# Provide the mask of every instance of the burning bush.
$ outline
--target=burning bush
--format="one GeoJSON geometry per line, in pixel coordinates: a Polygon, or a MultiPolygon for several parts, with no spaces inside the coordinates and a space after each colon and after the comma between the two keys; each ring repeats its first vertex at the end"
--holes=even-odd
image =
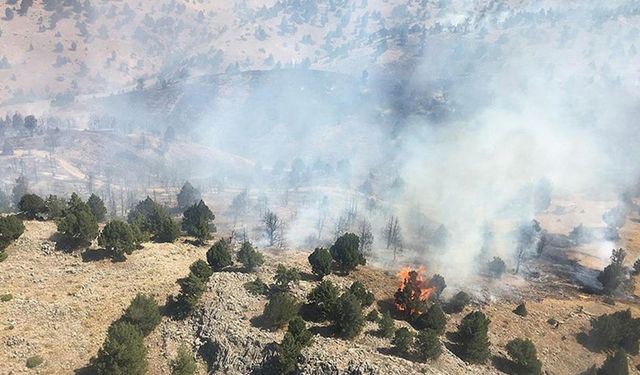
{"type": "Polygon", "coordinates": [[[435,287],[429,287],[424,280],[424,268],[420,267],[418,270],[413,270],[409,267],[403,267],[397,275],[401,283],[395,294],[395,304],[398,310],[404,312],[409,315],[425,310],[427,302],[436,289],[435,287]]]}

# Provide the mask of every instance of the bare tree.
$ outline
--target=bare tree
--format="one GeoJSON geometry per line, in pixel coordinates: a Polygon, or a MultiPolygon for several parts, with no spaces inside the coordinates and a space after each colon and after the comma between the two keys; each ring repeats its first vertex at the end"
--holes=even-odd
{"type": "Polygon", "coordinates": [[[270,246],[274,246],[277,242],[278,243],[282,241],[281,236],[283,233],[283,223],[281,219],[277,215],[277,214],[269,210],[267,210],[264,215],[262,220],[263,222],[265,234],[269,242],[270,246]]]}
{"type": "Polygon", "coordinates": [[[328,197],[324,196],[322,201],[319,205],[319,211],[318,209],[319,215],[318,220],[316,224],[316,228],[318,232],[317,239],[319,241],[321,240],[322,234],[325,224],[328,213],[328,197]]]}
{"type": "Polygon", "coordinates": [[[399,225],[398,218],[394,216],[391,216],[386,226],[384,234],[386,242],[386,248],[393,250],[394,261],[396,261],[398,253],[402,252],[402,242],[401,229],[399,225]]]}
{"type": "Polygon", "coordinates": [[[372,227],[370,223],[365,219],[360,222],[358,229],[358,233],[360,241],[359,244],[359,250],[361,254],[367,254],[371,253],[373,244],[374,238],[372,231],[372,227]]]}

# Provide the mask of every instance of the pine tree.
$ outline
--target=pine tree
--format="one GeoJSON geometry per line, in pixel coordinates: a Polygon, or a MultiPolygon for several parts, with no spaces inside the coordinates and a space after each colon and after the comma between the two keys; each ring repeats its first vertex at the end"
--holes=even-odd
{"type": "Polygon", "coordinates": [[[465,316],[462,320],[458,328],[458,336],[462,351],[463,356],[465,360],[471,363],[485,363],[489,357],[490,353],[489,351],[488,328],[490,321],[481,311],[474,311],[465,316]]]}
{"type": "Polygon", "coordinates": [[[264,262],[264,257],[260,252],[256,251],[250,242],[244,241],[237,255],[238,261],[243,264],[243,265],[247,271],[252,272],[256,268],[261,266],[264,262]]]}
{"type": "Polygon", "coordinates": [[[104,343],[102,347],[99,351],[94,366],[94,370],[97,375],[142,375],[146,374],[147,366],[147,362],[146,358],[147,352],[141,332],[132,324],[125,322],[117,322],[110,327],[104,343]]]}
{"type": "Polygon", "coordinates": [[[219,239],[207,252],[207,261],[213,270],[217,272],[228,266],[229,266],[233,263],[231,258],[230,249],[229,250],[230,244],[224,239],[219,239]]]}
{"type": "Polygon", "coordinates": [[[333,260],[330,253],[326,249],[322,248],[316,248],[313,253],[309,254],[308,260],[312,268],[312,272],[320,278],[322,278],[327,275],[331,274],[331,265],[333,260]]]}

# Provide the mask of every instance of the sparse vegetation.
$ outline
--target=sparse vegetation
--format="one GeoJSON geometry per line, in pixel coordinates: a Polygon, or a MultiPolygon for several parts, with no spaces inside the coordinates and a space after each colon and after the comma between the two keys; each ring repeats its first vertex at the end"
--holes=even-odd
{"type": "Polygon", "coordinates": [[[614,249],[611,256],[611,262],[598,276],[598,280],[602,283],[604,292],[607,294],[613,293],[623,282],[625,278],[623,262],[626,256],[626,251],[623,249],[614,250],[614,249]]]}
{"type": "Polygon", "coordinates": [[[26,367],[30,369],[35,368],[41,365],[44,361],[44,359],[40,356],[36,356],[38,355],[27,358],[26,363],[26,367]]]}
{"type": "Polygon", "coordinates": [[[264,226],[264,230],[265,234],[270,246],[274,246],[283,240],[281,233],[283,229],[284,224],[282,220],[277,216],[277,214],[269,210],[267,210],[263,216],[262,221],[264,226]]]}
{"type": "Polygon", "coordinates": [[[520,316],[525,317],[528,315],[528,311],[527,311],[525,303],[524,302],[520,304],[512,311],[515,313],[515,314],[520,316]]]}
{"type": "Polygon", "coordinates": [[[254,281],[251,281],[244,284],[244,288],[251,294],[256,295],[267,295],[269,288],[267,284],[262,281],[258,276],[254,281]]]}
{"type": "Polygon", "coordinates": [[[487,265],[487,269],[489,274],[493,277],[496,278],[500,278],[505,271],[506,270],[506,266],[503,260],[499,257],[494,257],[487,265]]]}

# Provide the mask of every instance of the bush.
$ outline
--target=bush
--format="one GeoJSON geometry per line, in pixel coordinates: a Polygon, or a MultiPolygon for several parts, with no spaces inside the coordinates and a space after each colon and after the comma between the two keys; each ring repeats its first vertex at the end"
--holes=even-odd
{"type": "Polygon", "coordinates": [[[253,281],[251,281],[244,284],[244,288],[251,294],[256,295],[267,295],[269,289],[266,283],[265,283],[258,277],[253,281]]]}
{"type": "Polygon", "coordinates": [[[58,231],[62,233],[68,238],[85,242],[90,242],[98,236],[99,230],[97,220],[87,205],[87,204],[82,201],[76,193],[73,193],[69,201],[67,211],[65,216],[58,224],[58,231]]]}
{"type": "Polygon", "coordinates": [[[104,343],[98,354],[94,364],[94,370],[97,375],[145,375],[147,368],[147,361],[146,357],[147,353],[142,334],[134,325],[126,322],[117,322],[110,327],[104,343]]]}
{"type": "Polygon", "coordinates": [[[44,200],[36,194],[24,194],[21,198],[18,204],[18,208],[24,215],[27,219],[32,220],[40,217],[40,215],[46,212],[46,206],[44,200]]]}
{"type": "Polygon", "coordinates": [[[390,338],[394,335],[395,331],[395,326],[394,321],[391,316],[390,312],[388,310],[383,313],[381,318],[378,323],[378,328],[379,326],[378,332],[382,337],[386,338],[390,338]]]}
{"type": "Polygon", "coordinates": [[[501,278],[502,274],[506,271],[506,266],[503,260],[499,257],[494,257],[492,261],[490,261],[487,265],[487,270],[490,275],[495,278],[501,278]]]}
{"type": "Polygon", "coordinates": [[[289,323],[288,331],[285,335],[282,342],[277,349],[277,353],[278,369],[280,374],[289,374],[294,373],[296,365],[300,356],[300,353],[303,348],[310,345],[312,341],[311,333],[307,330],[305,322],[299,317],[294,317],[289,323]]]}
{"type": "Polygon", "coordinates": [[[186,278],[178,279],[178,284],[180,285],[181,291],[177,298],[177,309],[176,313],[178,318],[184,318],[191,314],[195,309],[200,298],[206,289],[206,284],[197,276],[191,273],[186,278]]]}
{"type": "Polygon", "coordinates": [[[64,217],[67,208],[67,204],[66,200],[55,195],[49,195],[45,201],[46,210],[48,219],[56,219],[64,217]]]}
{"type": "Polygon", "coordinates": [[[280,292],[273,295],[265,307],[263,313],[263,318],[265,325],[272,327],[281,327],[285,325],[298,313],[299,305],[289,294],[280,292]]]}
{"type": "Polygon", "coordinates": [[[321,278],[331,273],[331,265],[333,260],[330,253],[326,249],[322,248],[316,248],[313,253],[309,254],[308,260],[312,268],[312,272],[316,275],[321,278]]]}
{"type": "Polygon", "coordinates": [[[199,243],[203,243],[209,238],[210,232],[210,224],[215,218],[215,216],[205,203],[201,199],[198,203],[191,206],[186,209],[183,214],[182,227],[188,234],[197,238],[199,243]]]}
{"type": "Polygon", "coordinates": [[[629,375],[629,368],[628,359],[626,354],[624,350],[621,349],[616,351],[614,355],[609,355],[604,362],[601,368],[597,370],[597,375],[629,375]]]}
{"type": "Polygon", "coordinates": [[[469,304],[471,300],[470,296],[466,292],[460,291],[450,299],[446,306],[447,313],[458,313],[463,311],[465,307],[469,304]]]}
{"type": "Polygon", "coordinates": [[[442,309],[439,304],[435,303],[425,312],[419,315],[414,322],[414,326],[419,330],[430,329],[440,334],[444,333],[446,326],[447,319],[442,309]]]}
{"type": "Polygon", "coordinates": [[[518,368],[518,374],[527,375],[542,375],[542,363],[538,360],[535,346],[531,340],[516,338],[507,343],[506,348],[509,355],[518,368]]]}
{"type": "Polygon", "coordinates": [[[106,219],[107,210],[101,198],[94,194],[92,194],[87,201],[87,204],[90,210],[93,214],[98,222],[102,222],[106,219]]]}
{"type": "Polygon", "coordinates": [[[139,329],[141,333],[145,336],[152,332],[155,327],[160,323],[161,317],[158,305],[153,297],[142,294],[137,294],[125,311],[123,317],[123,321],[130,323],[139,329]]]}
{"type": "Polygon", "coordinates": [[[181,346],[178,350],[177,356],[172,362],[171,366],[172,370],[171,375],[194,375],[197,369],[196,361],[191,351],[186,346],[181,346]]]}
{"type": "Polygon", "coordinates": [[[444,277],[438,274],[434,274],[429,282],[429,286],[430,288],[434,288],[434,293],[431,295],[437,300],[439,299],[441,294],[444,290],[446,287],[446,283],[444,277]]]}
{"type": "Polygon", "coordinates": [[[178,225],[172,218],[168,216],[164,216],[161,220],[159,229],[154,238],[155,242],[166,243],[171,243],[175,241],[180,235],[180,230],[178,225]]]}
{"type": "Polygon", "coordinates": [[[187,181],[184,184],[177,196],[177,202],[179,210],[183,210],[192,205],[197,203],[201,199],[201,195],[199,191],[195,188],[187,181]]]}
{"type": "Polygon", "coordinates": [[[260,252],[256,251],[250,242],[245,241],[242,245],[237,255],[237,258],[240,263],[242,263],[246,270],[250,272],[256,268],[261,266],[264,262],[264,257],[260,252]]]}
{"type": "Polygon", "coordinates": [[[229,266],[233,263],[231,257],[230,250],[230,246],[229,242],[224,239],[219,239],[207,252],[207,261],[213,270],[217,272],[228,266],[229,266]]]}
{"type": "Polygon", "coordinates": [[[330,249],[330,254],[337,264],[339,269],[343,272],[348,273],[353,270],[359,265],[364,265],[366,261],[363,255],[359,251],[359,240],[358,236],[352,233],[346,233],[337,239],[330,249]]]}
{"type": "Polygon", "coordinates": [[[40,356],[31,356],[33,357],[29,357],[26,361],[26,367],[30,369],[37,367],[43,363],[44,361],[44,359],[40,356]]]}
{"type": "Polygon", "coordinates": [[[470,313],[463,318],[458,328],[458,338],[461,348],[461,352],[465,360],[471,363],[485,363],[490,354],[489,349],[488,332],[488,328],[490,321],[483,312],[478,311],[470,313]]]}
{"type": "Polygon", "coordinates": [[[402,356],[406,356],[409,352],[409,350],[413,344],[414,336],[406,327],[402,327],[397,330],[396,331],[391,343],[392,343],[395,351],[402,356]]]}
{"type": "Polygon", "coordinates": [[[0,255],[3,254],[3,250],[13,241],[20,237],[24,232],[25,228],[23,223],[21,219],[14,215],[0,217],[0,255]]]}
{"type": "Polygon", "coordinates": [[[442,346],[438,336],[438,332],[430,329],[419,330],[415,342],[416,355],[422,360],[425,361],[433,359],[437,359],[442,353],[442,346]]]}
{"type": "Polygon", "coordinates": [[[204,260],[198,260],[192,263],[190,267],[190,271],[204,283],[208,282],[213,273],[213,272],[209,266],[204,260]]]}
{"type": "Polygon", "coordinates": [[[132,253],[136,246],[134,242],[134,235],[129,225],[121,221],[115,220],[106,224],[98,238],[98,244],[111,253],[114,259],[122,260],[125,258],[125,254],[129,255],[132,253]]]}
{"type": "Polygon", "coordinates": [[[617,250],[613,250],[611,258],[611,263],[599,274],[597,278],[602,284],[604,293],[609,294],[613,293],[623,282],[625,277],[623,264],[626,253],[622,248],[617,250]]]}
{"type": "Polygon", "coordinates": [[[310,292],[307,298],[309,302],[314,308],[322,319],[326,320],[330,319],[332,315],[339,297],[339,290],[331,281],[323,280],[310,292]]]}
{"type": "Polygon", "coordinates": [[[13,298],[12,294],[2,294],[4,295],[0,295],[0,301],[3,302],[7,302],[13,299],[13,298]]]}
{"type": "Polygon", "coordinates": [[[337,299],[335,310],[333,314],[333,321],[335,330],[338,335],[344,338],[351,339],[357,336],[361,331],[364,325],[364,318],[361,305],[357,298],[351,293],[347,292],[342,294],[338,300],[337,299]]]}
{"type": "Polygon", "coordinates": [[[630,310],[624,310],[615,312],[611,314],[604,314],[595,319],[591,320],[591,329],[589,333],[589,339],[593,346],[597,350],[612,350],[623,349],[627,352],[634,354],[638,353],[639,346],[638,341],[640,338],[640,319],[632,317],[630,310]]]}
{"type": "Polygon", "coordinates": [[[360,281],[356,281],[349,287],[349,292],[353,294],[359,301],[363,307],[367,307],[373,304],[375,300],[374,294],[366,289],[364,285],[360,281]]]}
{"type": "Polygon", "coordinates": [[[287,268],[280,264],[277,267],[275,276],[274,277],[275,284],[277,288],[282,291],[288,290],[291,283],[298,283],[300,279],[300,271],[296,268],[287,268]]]}
{"type": "Polygon", "coordinates": [[[528,311],[527,311],[525,303],[524,302],[520,304],[512,311],[515,313],[515,314],[520,316],[525,317],[528,315],[528,311]]]}

